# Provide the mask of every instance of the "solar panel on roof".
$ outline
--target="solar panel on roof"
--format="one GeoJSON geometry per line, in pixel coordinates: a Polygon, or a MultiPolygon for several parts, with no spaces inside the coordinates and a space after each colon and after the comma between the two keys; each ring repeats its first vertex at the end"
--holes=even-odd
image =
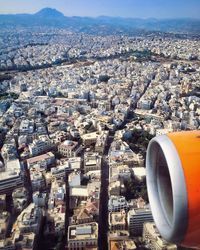
{"type": "Polygon", "coordinates": [[[77,227],[76,230],[76,234],[78,235],[91,234],[92,233],[92,229],[91,226],[86,226],[84,227],[77,227]]]}

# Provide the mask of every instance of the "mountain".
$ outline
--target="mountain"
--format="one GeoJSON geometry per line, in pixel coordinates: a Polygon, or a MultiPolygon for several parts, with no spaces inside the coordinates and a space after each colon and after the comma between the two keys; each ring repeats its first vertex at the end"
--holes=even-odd
{"type": "Polygon", "coordinates": [[[137,30],[155,31],[179,33],[200,34],[200,20],[198,19],[185,18],[179,19],[158,19],[152,18],[148,19],[130,18],[115,17],[101,16],[96,18],[75,16],[71,17],[66,17],[60,12],[55,9],[45,8],[34,14],[30,14],[0,15],[0,28],[6,28],[13,27],[11,28],[22,27],[31,27],[31,28],[40,26],[42,27],[65,28],[69,28],[75,31],[79,31],[89,33],[127,33],[131,33],[137,30]]]}
{"type": "Polygon", "coordinates": [[[35,14],[36,17],[47,18],[60,18],[64,17],[64,14],[60,12],[55,9],[49,8],[45,8],[36,13],[35,14]]]}

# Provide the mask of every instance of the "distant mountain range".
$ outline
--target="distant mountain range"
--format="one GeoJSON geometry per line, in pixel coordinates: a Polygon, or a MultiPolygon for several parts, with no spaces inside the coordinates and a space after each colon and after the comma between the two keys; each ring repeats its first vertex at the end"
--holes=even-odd
{"type": "Polygon", "coordinates": [[[112,17],[102,16],[95,18],[89,17],[85,17],[73,16],[71,17],[65,16],[60,12],[55,9],[45,8],[34,14],[0,14],[0,28],[17,27],[35,27],[39,26],[46,27],[46,26],[54,28],[69,28],[76,31],[81,31],[91,33],[99,32],[103,31],[123,33],[124,32],[131,32],[135,30],[155,31],[168,32],[179,33],[200,34],[200,19],[185,18],[179,19],[156,19],[152,18],[146,19],[132,18],[112,17]]]}

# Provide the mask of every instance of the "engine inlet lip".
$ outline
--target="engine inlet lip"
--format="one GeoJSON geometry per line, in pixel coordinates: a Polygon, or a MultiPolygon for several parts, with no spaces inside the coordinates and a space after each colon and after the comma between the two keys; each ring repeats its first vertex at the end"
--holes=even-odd
{"type": "MultiPolygon", "coordinates": [[[[175,146],[172,142],[167,135],[164,135],[153,138],[150,142],[147,151],[146,163],[147,179],[147,186],[150,204],[154,220],[157,227],[162,237],[166,240],[173,243],[180,244],[183,240],[186,234],[187,227],[188,223],[188,200],[186,187],[184,174],[181,161],[175,146]],[[166,210],[164,209],[162,199],[160,198],[160,194],[158,182],[158,173],[157,175],[158,170],[156,164],[158,149],[161,150],[164,155],[169,173],[169,176],[171,184],[173,200],[173,209],[172,218],[169,220],[168,214],[166,214],[166,210]]],[[[161,198],[165,199],[165,196],[161,198]]]]}

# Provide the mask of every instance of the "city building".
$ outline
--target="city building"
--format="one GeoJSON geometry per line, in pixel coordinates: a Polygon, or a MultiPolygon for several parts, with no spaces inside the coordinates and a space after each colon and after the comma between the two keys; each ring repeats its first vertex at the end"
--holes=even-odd
{"type": "Polygon", "coordinates": [[[36,204],[31,203],[30,205],[21,212],[16,221],[14,226],[14,230],[18,230],[22,233],[30,233],[30,232],[34,233],[38,235],[40,232],[42,224],[43,218],[43,213],[42,209],[36,206],[34,205],[36,204]]]}
{"type": "Polygon", "coordinates": [[[96,223],[88,223],[84,224],[75,226],[69,226],[68,231],[68,249],[71,250],[75,250],[79,249],[83,250],[86,249],[90,247],[97,247],[98,243],[98,224],[96,223]]]}
{"type": "Polygon", "coordinates": [[[109,131],[101,131],[99,136],[97,138],[95,146],[95,151],[100,153],[102,154],[104,153],[108,138],[109,134],[109,131]]]}
{"type": "Polygon", "coordinates": [[[143,228],[143,240],[145,244],[149,249],[156,250],[176,250],[177,248],[178,247],[174,244],[169,243],[162,238],[159,233],[156,227],[155,223],[149,222],[145,222],[143,228]]]}
{"type": "Polygon", "coordinates": [[[108,211],[111,212],[118,212],[122,210],[123,210],[127,211],[129,206],[128,207],[128,202],[126,200],[124,196],[110,196],[108,204],[108,211]]]}
{"type": "Polygon", "coordinates": [[[23,185],[23,177],[20,163],[18,159],[14,160],[11,160],[6,162],[6,165],[4,171],[0,172],[0,194],[11,194],[14,189],[18,187],[22,187],[23,185]]]}
{"type": "Polygon", "coordinates": [[[137,249],[137,247],[135,243],[132,239],[128,239],[126,240],[111,240],[109,243],[109,250],[135,250],[137,249]]]}
{"type": "Polygon", "coordinates": [[[14,210],[17,212],[20,212],[25,208],[28,203],[28,191],[23,187],[19,188],[18,188],[14,190],[12,194],[14,210]]]}
{"type": "Polygon", "coordinates": [[[65,141],[58,146],[58,151],[60,154],[62,156],[70,158],[70,157],[74,157],[79,156],[77,155],[81,152],[82,148],[78,143],[79,142],[67,140],[65,141]]]}
{"type": "Polygon", "coordinates": [[[110,231],[114,231],[119,230],[121,231],[126,230],[127,223],[126,222],[126,214],[125,210],[121,210],[120,212],[110,212],[109,215],[109,227],[110,231]]]}
{"type": "Polygon", "coordinates": [[[35,165],[39,166],[40,169],[46,169],[51,166],[55,163],[55,156],[52,152],[48,152],[48,153],[38,156],[32,157],[28,159],[27,160],[27,165],[28,169],[29,169],[35,166],[35,165]]]}
{"type": "Polygon", "coordinates": [[[65,214],[66,210],[64,205],[60,205],[56,206],[52,209],[48,209],[47,214],[46,220],[47,219],[45,227],[45,235],[58,236],[63,236],[65,233],[65,214]]]}
{"type": "Polygon", "coordinates": [[[55,147],[54,146],[51,141],[48,137],[49,136],[44,135],[40,135],[42,136],[39,136],[39,138],[34,140],[33,143],[29,144],[29,149],[31,156],[36,156],[51,150],[55,147]]]}
{"type": "Polygon", "coordinates": [[[72,171],[71,168],[70,168],[68,163],[66,162],[65,164],[61,165],[57,165],[56,167],[52,167],[51,170],[51,174],[53,178],[60,179],[65,179],[66,175],[66,173],[68,173],[72,171]]]}
{"type": "Polygon", "coordinates": [[[32,189],[33,192],[42,190],[46,188],[46,185],[45,178],[42,172],[38,171],[39,170],[32,169],[30,172],[30,178],[32,189]]]}
{"type": "Polygon", "coordinates": [[[129,211],[128,211],[127,215],[127,219],[128,229],[131,235],[136,236],[141,236],[142,234],[143,228],[143,224],[146,222],[152,222],[153,220],[152,214],[150,209],[148,208],[143,208],[141,209],[133,209],[129,211]]]}
{"type": "Polygon", "coordinates": [[[93,132],[91,133],[86,133],[81,136],[81,137],[83,141],[83,145],[86,147],[88,147],[92,145],[95,145],[98,137],[99,137],[99,132],[93,132]]]}
{"type": "Polygon", "coordinates": [[[93,222],[97,222],[99,217],[99,201],[97,198],[96,200],[92,199],[88,199],[87,201],[82,201],[78,207],[73,210],[74,211],[74,215],[70,218],[70,224],[77,224],[75,225],[81,224],[93,222]]]}
{"type": "Polygon", "coordinates": [[[84,169],[85,173],[89,172],[90,171],[100,170],[101,169],[102,159],[102,158],[99,154],[99,153],[90,152],[86,152],[84,155],[84,169]]]}
{"type": "Polygon", "coordinates": [[[69,187],[76,187],[81,185],[81,172],[77,171],[75,171],[71,172],[68,176],[68,179],[69,187]]]}

